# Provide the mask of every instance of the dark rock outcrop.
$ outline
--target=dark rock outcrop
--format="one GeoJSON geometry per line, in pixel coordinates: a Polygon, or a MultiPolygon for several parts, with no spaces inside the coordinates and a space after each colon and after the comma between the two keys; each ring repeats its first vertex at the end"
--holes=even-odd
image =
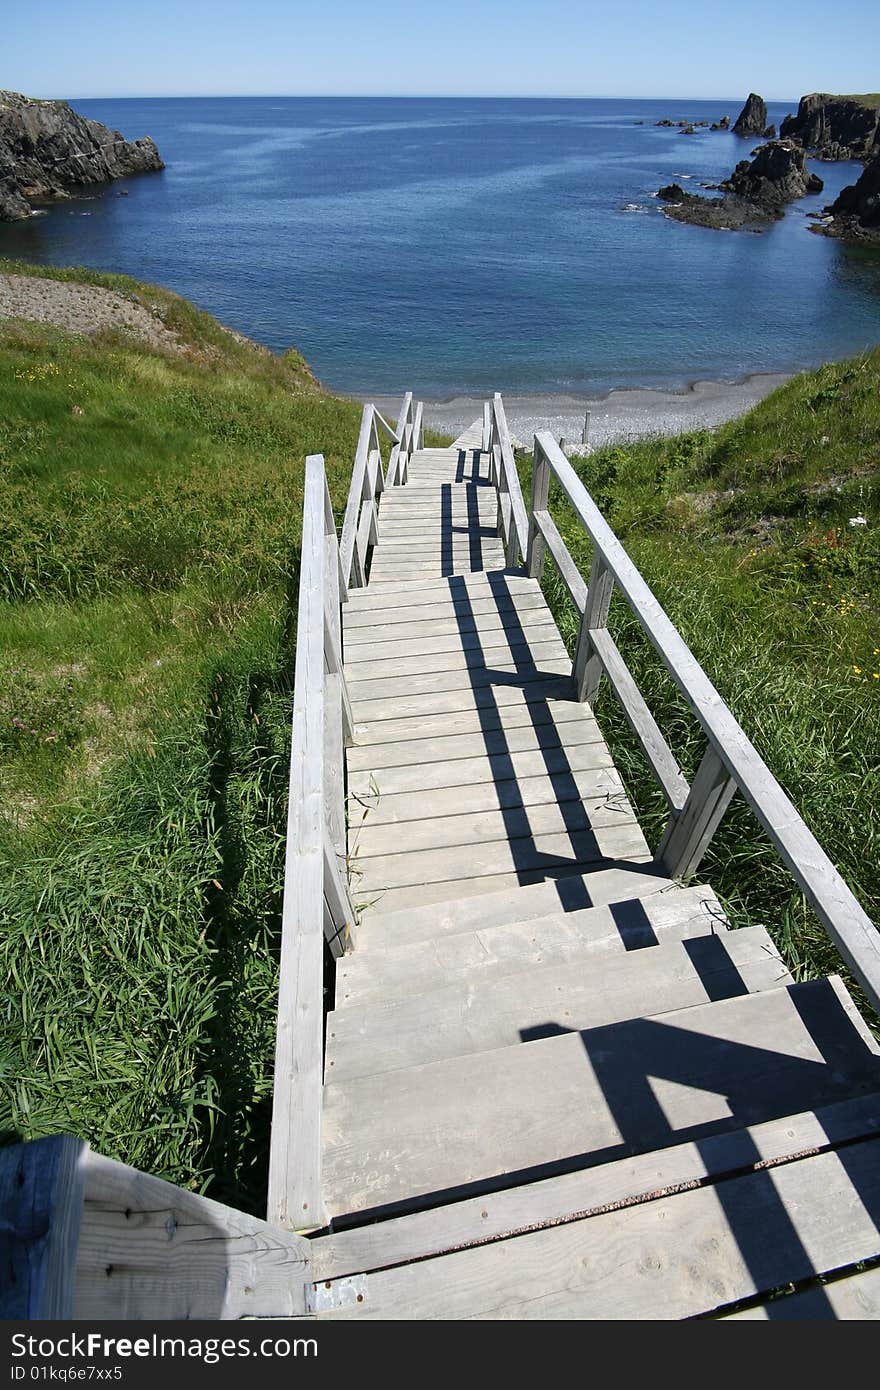
{"type": "Polygon", "coordinates": [[[835,201],[825,209],[831,220],[814,226],[810,230],[842,239],[880,245],[880,155],[866,166],[856,183],[845,187],[835,201]]]}
{"type": "Polygon", "coordinates": [[[781,125],[780,133],[783,137],[793,139],[814,152],[817,158],[828,160],[844,160],[857,159],[867,161],[880,154],[880,101],[877,97],[841,96],[814,92],[801,98],[797,114],[787,116],[781,125]]]}
{"type": "Polygon", "coordinates": [[[687,193],[676,183],[659,189],[657,196],[667,204],[664,210],[667,216],[679,221],[718,230],[756,230],[779,219],[782,215],[781,209],[762,207],[732,195],[719,198],[707,198],[700,195],[687,193]]]}
{"type": "Polygon", "coordinates": [[[745,104],[732,127],[734,133],[743,136],[762,135],[767,128],[768,124],[766,103],[761,96],[751,92],[745,104]]]}
{"type": "Polygon", "coordinates": [[[777,135],[777,129],[775,125],[771,124],[763,131],[763,138],[768,139],[776,139],[777,135]]]}
{"type": "Polygon", "coordinates": [[[729,178],[720,185],[721,190],[761,206],[776,207],[795,200],[810,192],[821,192],[822,182],[807,170],[805,151],[791,141],[774,141],[757,149],[752,160],[741,160],[729,178]]]}
{"type": "Polygon", "coordinates": [[[31,216],[33,203],[68,197],[84,187],[143,172],[161,169],[165,167],[154,142],[149,137],[127,142],[120,133],[78,114],[66,102],[34,100],[13,92],[0,92],[0,220],[18,220],[31,216]]]}

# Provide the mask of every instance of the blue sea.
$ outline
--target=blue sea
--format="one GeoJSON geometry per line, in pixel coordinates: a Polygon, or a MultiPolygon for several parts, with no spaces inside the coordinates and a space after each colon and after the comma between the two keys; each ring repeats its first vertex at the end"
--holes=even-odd
{"type": "MultiPolygon", "coordinates": [[[[726,176],[757,142],[703,130],[690,137],[654,125],[661,118],[700,120],[736,115],[742,101],[262,98],[77,100],[76,109],[133,137],[154,136],[168,168],[54,207],[22,224],[0,225],[0,255],[115,270],[169,286],[274,350],[298,346],[326,386],[356,395],[413,389],[431,399],[481,391],[593,393],[619,386],[676,387],[696,379],[734,379],[750,373],[794,369],[848,354],[880,340],[880,254],[812,235],[807,218],[860,173],[858,164],[815,164],[827,190],[792,207],[783,222],[761,235],[695,229],[665,219],[652,192],[675,178],[692,191],[726,176]]],[[[769,109],[777,125],[795,100],[769,109]]]]}

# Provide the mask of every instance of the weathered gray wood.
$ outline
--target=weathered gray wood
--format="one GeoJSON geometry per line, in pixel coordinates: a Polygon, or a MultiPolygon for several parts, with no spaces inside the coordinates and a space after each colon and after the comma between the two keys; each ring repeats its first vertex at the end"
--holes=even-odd
{"type": "MultiPolygon", "coordinates": [[[[379,909],[384,913],[407,909],[413,910],[458,898],[473,898],[502,891],[510,891],[552,880],[580,875],[592,876],[607,866],[602,861],[567,859],[556,862],[548,861],[539,868],[510,870],[473,877],[464,863],[456,877],[400,887],[364,892],[358,896],[356,882],[351,890],[362,920],[366,912],[379,909]]],[[[613,860],[610,866],[630,869],[651,868],[650,857],[631,855],[625,861],[613,860]]]]}
{"type": "Polygon", "coordinates": [[[463,932],[528,921],[612,905],[619,909],[618,915],[629,922],[669,925],[664,914],[676,914],[682,904],[706,912],[702,932],[724,928],[724,915],[711,890],[703,884],[683,888],[651,871],[649,865],[597,870],[587,876],[559,877],[505,891],[480,896],[478,900],[462,898],[394,912],[372,909],[367,919],[367,940],[372,950],[411,941],[429,940],[463,932]]]}
{"type": "Polygon", "coordinates": [[[526,571],[530,578],[540,580],[543,570],[546,551],[546,542],[537,520],[537,516],[548,509],[550,474],[549,465],[536,440],[534,452],[532,486],[531,511],[526,561],[526,571]]]}
{"type": "MultiPolygon", "coordinates": [[[[839,980],[832,978],[713,1002],[652,1019],[639,1019],[583,1033],[569,1032],[494,1051],[404,1069],[325,1087],[325,1182],[328,1206],[334,1215],[436,1203],[454,1194],[475,1195],[474,1186],[497,1187],[672,1145],[698,1133],[730,1131],[877,1089],[880,1073],[877,1046],[839,980]]],[[[546,1022],[566,1027],[559,1016],[546,1022]]]]}
{"type": "Polygon", "coordinates": [[[671,809],[676,813],[682,810],[688,798],[689,787],[674,756],[647,705],[611,634],[606,630],[592,630],[590,637],[591,645],[603,668],[630,727],[636,736],[671,809]]]}
{"type": "Polygon", "coordinates": [[[695,873],[712,838],[737,788],[736,782],[711,745],[706,751],[697,771],[683,810],[670,823],[670,827],[658,851],[658,862],[672,878],[686,878],[695,873]]]}
{"type": "Polygon", "coordinates": [[[422,623],[398,623],[350,629],[346,643],[347,658],[350,666],[369,656],[373,659],[415,655],[421,652],[459,651],[493,646],[498,643],[524,645],[534,637],[539,640],[558,635],[558,628],[548,611],[535,607],[520,616],[486,613],[480,622],[463,616],[459,618],[426,620],[422,623]]]}
{"type": "Polygon", "coordinates": [[[723,934],[703,956],[674,941],[646,949],[607,954],[601,965],[601,986],[597,988],[596,958],[537,965],[527,971],[496,973],[489,967],[465,983],[446,984],[411,995],[388,997],[357,1007],[347,1003],[327,1017],[327,1079],[334,1083],[522,1043],[523,1038],[540,1032],[549,1019],[559,1019],[566,1029],[584,1030],[639,1017],[653,1017],[728,996],[794,983],[763,927],[751,927],[723,934]]]}
{"type": "Polygon", "coordinates": [[[585,605],[581,619],[573,665],[573,675],[576,698],[593,706],[597,695],[603,666],[596,652],[593,641],[593,632],[607,628],[608,614],[615,581],[597,548],[593,558],[585,605]]]}
{"type": "MultiPolygon", "coordinates": [[[[346,605],[344,617],[345,632],[348,640],[357,642],[369,640],[369,633],[377,627],[409,625],[412,635],[422,629],[422,624],[440,621],[460,628],[471,624],[479,630],[484,619],[494,625],[524,623],[526,617],[538,612],[545,615],[550,612],[539,590],[535,588],[522,593],[502,594],[496,598],[494,594],[449,596],[433,600],[429,599],[413,604],[397,603],[392,607],[379,612],[373,603],[369,608],[358,605],[346,605]]],[[[425,626],[426,634],[432,630],[425,626]]]]}
{"type": "Polygon", "coordinates": [[[482,440],[481,449],[484,453],[488,451],[490,447],[491,428],[490,421],[490,406],[488,401],[483,403],[482,440]]]}
{"type": "Polygon", "coordinates": [[[583,614],[587,598],[587,584],[580,574],[558,529],[547,511],[540,511],[534,514],[535,523],[542,536],[573,602],[579,614],[583,614]]]}
{"type": "MultiPolygon", "coordinates": [[[[530,777],[504,776],[466,785],[432,788],[429,796],[424,789],[397,793],[384,793],[378,778],[375,789],[368,788],[360,795],[361,807],[351,808],[352,825],[358,828],[358,853],[369,853],[376,842],[375,833],[381,827],[390,844],[390,837],[400,833],[393,828],[400,825],[419,826],[421,835],[428,833],[421,822],[439,817],[458,816],[468,819],[485,812],[512,812],[514,817],[524,809],[543,805],[559,807],[589,803],[589,807],[607,807],[610,813],[617,814],[617,798],[624,793],[622,783],[615,768],[579,770],[568,768],[562,776],[547,771],[530,777]]],[[[505,826],[514,824],[513,817],[505,826]]]]}
{"type": "MultiPolygon", "coordinates": [[[[757,1164],[773,1166],[792,1158],[877,1134],[880,1125],[878,1096],[870,1095],[693,1142],[521,1187],[514,1187],[443,1207],[320,1237],[311,1242],[314,1278],[325,1280],[401,1264],[431,1255],[486,1244],[501,1237],[525,1235],[529,1230],[582,1220],[616,1208],[630,1207],[642,1202],[751,1171],[757,1164]]],[[[735,1316],[763,1316],[761,1309],[735,1316]]],[[[865,1296],[868,1307],[872,1307],[873,1287],[865,1296]]],[[[657,1304],[649,1316],[655,1317],[660,1310],[657,1304]]]]}
{"type": "Polygon", "coordinates": [[[606,746],[588,727],[565,725],[565,739],[560,738],[560,730],[544,729],[543,734],[525,727],[503,731],[503,740],[497,744],[489,735],[474,737],[465,735],[428,741],[419,760],[419,744],[382,745],[382,757],[362,759],[370,767],[350,773],[349,784],[352,791],[366,797],[370,792],[373,778],[380,798],[395,793],[433,791],[443,787],[460,788],[470,785],[494,785],[502,780],[546,776],[564,779],[569,773],[612,768],[613,764],[606,746]],[[431,758],[433,752],[446,753],[442,759],[431,758]]]}
{"type": "MultiPolygon", "coordinates": [[[[446,601],[452,603],[488,598],[497,601],[521,594],[541,594],[537,581],[518,571],[505,571],[491,575],[481,572],[451,578],[400,580],[392,591],[389,587],[388,594],[394,593],[395,602],[403,606],[413,604],[422,606],[446,601]]],[[[376,597],[368,591],[351,594],[352,612],[363,611],[376,612],[376,597]]]]}
{"type": "Polygon", "coordinates": [[[513,526],[509,528],[506,552],[507,565],[515,565],[521,557],[524,563],[528,550],[528,519],[523,498],[501,394],[496,393],[493,402],[494,420],[499,440],[505,486],[510,498],[511,514],[513,526]]]}
{"type": "Polygon", "coordinates": [[[463,692],[473,697],[483,690],[493,696],[510,691],[515,678],[517,688],[523,688],[528,680],[533,682],[568,674],[570,663],[568,655],[560,656],[541,656],[539,665],[525,658],[520,662],[500,660],[491,667],[462,667],[457,670],[427,671],[422,674],[380,675],[374,678],[349,680],[349,694],[362,710],[384,697],[397,698],[401,706],[410,696],[429,695],[438,700],[446,692],[463,692]],[[512,678],[509,684],[505,678],[512,678]]]}
{"type": "MultiPolygon", "coordinates": [[[[483,902],[491,909],[504,898],[509,902],[506,918],[466,925],[458,921],[435,939],[421,929],[411,934],[396,923],[410,915],[416,920],[430,909],[422,903],[407,912],[365,913],[361,930],[365,946],[341,962],[337,979],[337,1007],[342,1009],[415,996],[452,985],[477,987],[483,977],[521,976],[535,969],[562,963],[600,976],[609,955],[656,949],[657,942],[690,940],[725,934],[723,912],[710,890],[686,898],[660,889],[638,900],[634,896],[590,907],[565,911],[562,904],[524,920],[512,920],[518,912],[529,913],[528,894],[551,887],[547,880],[530,886],[516,884],[503,893],[493,892],[436,905],[439,913],[467,906],[471,912],[483,902]]],[[[591,890],[601,872],[586,875],[591,890]]]]}
{"type": "Polygon", "coordinates": [[[420,738],[449,738],[460,735],[497,733],[501,729],[512,731],[530,726],[535,730],[548,725],[574,724],[595,730],[595,738],[600,738],[598,726],[583,719],[582,708],[569,701],[554,699],[540,699],[536,702],[502,706],[492,710],[475,710],[398,718],[358,723],[356,727],[357,746],[352,746],[349,767],[382,766],[382,750],[369,751],[376,745],[398,742],[411,742],[420,738]]]}
{"type": "Polygon", "coordinates": [[[346,855],[333,847],[325,840],[323,852],[324,933],[333,958],[339,958],[354,942],[357,923],[357,913],[352,901],[348,880],[346,855]]]}
{"type": "Polygon", "coordinates": [[[324,468],[322,455],[311,455],[306,459],[290,770],[272,1124],[270,1145],[268,1219],[272,1224],[295,1229],[324,1225],[321,1191],[321,1138],[323,1043],[324,750],[324,633],[325,591],[324,468]]]}
{"type": "Polygon", "coordinates": [[[412,448],[414,452],[421,447],[422,437],[423,404],[421,401],[416,404],[414,419],[413,428],[412,448]]]}
{"type": "Polygon", "coordinates": [[[455,688],[432,690],[428,693],[402,695],[395,699],[393,695],[380,696],[375,692],[368,698],[360,699],[355,714],[357,722],[409,717],[476,710],[499,710],[505,707],[544,700],[557,702],[570,694],[570,676],[548,675],[542,672],[535,675],[519,674],[515,685],[474,683],[470,688],[455,688]]]}
{"type": "Polygon", "coordinates": [[[351,870],[356,891],[362,894],[439,882],[476,879],[501,873],[541,872],[555,866],[575,873],[580,865],[598,864],[602,861],[643,861],[649,856],[643,835],[634,818],[620,817],[621,822],[608,826],[595,826],[592,830],[529,835],[476,843],[469,847],[465,857],[459,846],[375,856],[352,860],[351,870]]]}
{"type": "Polygon", "coordinates": [[[83,1160],[87,1147],[80,1139],[65,1135],[53,1136],[0,1149],[0,1317],[5,1321],[64,1320],[71,1316],[75,1266],[80,1235],[83,1198],[83,1160]]]}
{"type": "MultiPolygon", "coordinates": [[[[350,487],[343,522],[340,544],[340,552],[343,576],[347,586],[352,581],[352,570],[370,442],[373,426],[372,405],[365,405],[363,410],[350,487]]],[[[361,572],[363,569],[363,558],[359,557],[361,572]]]]}
{"type": "Polygon", "coordinates": [[[244,1317],[298,1317],[306,1312],[305,1285],[311,1280],[310,1245],[305,1238],[281,1231],[251,1216],[98,1155],[88,1154],[83,1164],[85,1202],[77,1262],[72,1317],[82,1321],[127,1320],[236,1319],[244,1317]]]}
{"type": "Polygon", "coordinates": [[[740,1311],[718,1315],[726,1320],[752,1320],[781,1321],[828,1320],[829,1316],[837,1320],[880,1320],[880,1266],[870,1269],[853,1272],[840,1278],[797,1291],[740,1311]]]}
{"type": "Polygon", "coordinates": [[[726,766],[768,836],[875,1008],[880,1009],[880,935],[716,690],[636,568],[549,432],[541,432],[536,438],[536,450],[552,468],[636,616],[704,730],[712,747],[726,766]]]}
{"type": "MultiPolygon", "coordinates": [[[[518,670],[547,669],[546,662],[553,660],[563,665],[568,661],[565,645],[552,625],[532,632],[527,641],[509,640],[505,633],[497,633],[491,642],[465,648],[460,644],[435,650],[427,649],[423,654],[405,653],[382,654],[370,659],[354,660],[349,656],[345,670],[350,686],[357,685],[362,694],[368,682],[400,681],[401,694],[409,688],[402,683],[410,677],[435,673],[464,672],[474,678],[483,673],[504,670],[511,665],[518,670]]],[[[464,685],[474,684],[472,680],[463,682],[464,685]]]]}
{"type": "Polygon", "coordinates": [[[880,1199],[880,1142],[876,1139],[778,1165],[772,1172],[745,1173],[724,1184],[710,1184],[470,1250],[367,1274],[358,1311],[343,1307],[332,1317],[629,1320],[684,1319],[715,1311],[783,1284],[855,1264],[876,1255],[876,1227],[869,1212],[880,1199]]]}
{"type": "Polygon", "coordinates": [[[607,785],[598,794],[584,798],[576,796],[576,787],[568,787],[568,800],[550,797],[524,805],[510,797],[501,808],[464,810],[454,807],[455,794],[465,801],[464,789],[448,788],[446,802],[454,808],[444,813],[438,805],[439,795],[424,796],[419,815],[404,822],[371,824],[367,815],[363,823],[353,825],[351,841],[359,864],[370,857],[460,847],[464,850],[489,842],[556,834],[576,834],[616,828],[635,818],[619,778],[614,778],[611,786],[607,785]]]}

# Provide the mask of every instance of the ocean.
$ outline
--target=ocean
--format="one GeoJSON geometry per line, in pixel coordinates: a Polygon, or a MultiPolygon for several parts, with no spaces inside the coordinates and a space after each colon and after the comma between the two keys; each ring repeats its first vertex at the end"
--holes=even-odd
{"type": "MultiPolygon", "coordinates": [[[[674,179],[693,190],[724,177],[758,142],[704,129],[692,137],[654,126],[660,118],[704,120],[736,115],[742,101],[311,98],[75,100],[76,109],[133,137],[151,134],[168,165],[165,173],[127,180],[0,229],[0,255],[119,271],[168,286],[274,350],[299,347],[323,384],[354,396],[413,390],[433,400],[469,392],[594,394],[616,387],[679,387],[697,379],[734,380],[750,373],[788,371],[846,355],[880,341],[880,254],[815,236],[806,217],[858,176],[860,165],[815,163],[826,192],[793,205],[783,221],[762,234],[709,231],[668,221],[651,193],[674,179]]],[[[768,108],[777,125],[797,99],[768,108]]]]}

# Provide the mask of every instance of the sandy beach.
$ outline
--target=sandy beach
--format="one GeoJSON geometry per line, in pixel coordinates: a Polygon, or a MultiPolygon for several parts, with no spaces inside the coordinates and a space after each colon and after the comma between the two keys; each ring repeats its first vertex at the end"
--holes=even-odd
{"type": "MultiPolygon", "coordinates": [[[[787,373],[755,374],[737,382],[697,381],[683,390],[619,389],[600,396],[540,394],[504,397],[509,428],[516,443],[528,445],[537,429],[548,429],[572,451],[581,448],[585,413],[590,411],[589,440],[590,447],[655,435],[671,435],[715,426],[744,413],[788,379],[787,373]]],[[[454,437],[482,415],[482,397],[459,396],[446,401],[425,401],[426,426],[454,437]]],[[[375,404],[393,422],[400,405],[399,397],[375,397],[375,404]]]]}

